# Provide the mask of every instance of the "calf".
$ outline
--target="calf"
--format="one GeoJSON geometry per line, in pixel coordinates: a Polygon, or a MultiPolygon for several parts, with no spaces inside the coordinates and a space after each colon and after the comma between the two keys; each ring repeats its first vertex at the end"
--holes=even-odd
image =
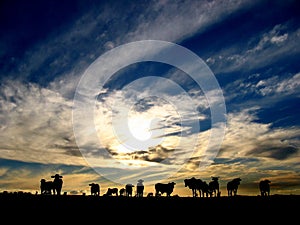
{"type": "Polygon", "coordinates": [[[113,194],[117,196],[118,196],[118,188],[108,188],[107,192],[103,195],[106,196],[112,196],[113,194]]]}

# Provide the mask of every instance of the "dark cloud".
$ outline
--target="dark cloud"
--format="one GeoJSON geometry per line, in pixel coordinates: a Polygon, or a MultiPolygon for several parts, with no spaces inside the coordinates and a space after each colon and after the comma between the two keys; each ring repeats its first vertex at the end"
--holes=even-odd
{"type": "Polygon", "coordinates": [[[299,152],[299,148],[292,146],[285,146],[281,147],[277,146],[260,146],[250,151],[247,155],[247,156],[264,157],[272,158],[278,160],[284,160],[289,158],[299,152]]]}
{"type": "Polygon", "coordinates": [[[253,158],[247,157],[248,158],[243,157],[229,158],[222,158],[216,157],[218,158],[214,159],[214,163],[212,164],[233,164],[237,163],[239,164],[243,164],[254,163],[252,162],[256,163],[260,161],[258,158],[254,158],[253,156],[253,158]]]}
{"type": "Polygon", "coordinates": [[[76,145],[70,146],[58,145],[54,145],[55,148],[65,150],[64,153],[66,155],[73,156],[82,157],[82,154],[78,148],[78,146],[76,145]]]}
{"type": "Polygon", "coordinates": [[[151,96],[146,98],[141,99],[137,102],[136,103],[133,108],[134,108],[135,111],[139,112],[143,112],[148,110],[152,107],[156,105],[156,103],[159,99],[159,98],[155,96],[151,96]]]}
{"type": "Polygon", "coordinates": [[[125,160],[139,160],[151,162],[155,162],[165,164],[170,164],[170,160],[168,158],[175,150],[176,149],[172,149],[166,148],[160,145],[158,145],[147,150],[130,152],[131,153],[119,153],[113,150],[108,151],[112,154],[113,157],[117,158],[121,158],[125,160]]]}

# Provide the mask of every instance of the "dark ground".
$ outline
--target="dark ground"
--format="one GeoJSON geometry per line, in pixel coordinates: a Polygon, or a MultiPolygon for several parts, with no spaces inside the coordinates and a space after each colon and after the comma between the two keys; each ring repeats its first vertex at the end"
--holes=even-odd
{"type": "Polygon", "coordinates": [[[8,218],[17,220],[21,219],[25,222],[34,218],[40,220],[40,218],[48,218],[51,222],[56,215],[61,218],[74,220],[78,222],[88,222],[88,219],[94,220],[100,219],[118,222],[123,222],[127,221],[134,224],[141,222],[144,223],[168,221],[174,223],[186,223],[187,220],[194,221],[198,224],[208,220],[219,221],[223,221],[226,225],[228,220],[234,220],[236,224],[257,222],[264,220],[269,222],[268,224],[273,221],[277,223],[284,220],[285,224],[289,221],[298,221],[300,214],[300,196],[296,195],[272,195],[268,197],[252,196],[218,197],[213,198],[173,197],[143,197],[139,198],[135,197],[97,196],[64,195],[58,196],[52,195],[14,194],[0,194],[0,210],[2,218],[8,216],[8,218]]]}

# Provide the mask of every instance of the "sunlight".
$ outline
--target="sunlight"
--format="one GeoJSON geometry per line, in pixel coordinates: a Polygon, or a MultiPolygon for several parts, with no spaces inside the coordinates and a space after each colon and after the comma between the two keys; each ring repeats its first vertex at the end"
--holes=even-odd
{"type": "MultiPolygon", "coordinates": [[[[175,162],[175,167],[178,168],[178,162],[186,155],[187,151],[179,153],[183,148],[185,138],[180,135],[183,130],[182,123],[182,119],[177,108],[173,104],[157,98],[152,99],[151,107],[141,109],[141,103],[131,102],[123,97],[116,98],[114,94],[112,103],[107,98],[105,103],[98,101],[94,112],[95,117],[94,122],[96,129],[99,142],[108,152],[113,158],[100,157],[91,153],[89,160],[96,167],[102,167],[108,164],[111,168],[126,169],[144,169],[150,166],[152,170],[158,167],[166,168],[168,170],[174,166],[170,161],[175,162]],[[179,145],[179,152],[175,151],[179,145]]],[[[161,174],[161,170],[157,173],[161,174]]],[[[120,93],[114,93],[117,95],[120,93]]]]}
{"type": "Polygon", "coordinates": [[[142,112],[135,111],[133,107],[128,113],[124,112],[119,114],[119,116],[115,118],[112,125],[112,129],[114,130],[114,139],[118,141],[114,145],[114,149],[119,153],[126,153],[136,151],[146,151],[158,145],[162,145],[165,141],[166,137],[165,134],[174,130],[174,128],[170,128],[170,121],[166,120],[173,114],[173,117],[179,117],[174,109],[169,105],[162,106],[153,106],[150,110],[142,112]]]}
{"type": "Polygon", "coordinates": [[[124,154],[132,152],[132,151],[122,144],[120,144],[115,146],[112,148],[116,149],[117,152],[121,154],[124,154]]]}
{"type": "Polygon", "coordinates": [[[144,118],[140,116],[141,117],[137,117],[129,118],[128,124],[130,131],[134,138],[135,138],[141,141],[145,141],[150,139],[152,135],[151,128],[151,124],[152,120],[144,118]]]}
{"type": "Polygon", "coordinates": [[[123,152],[134,151],[142,151],[147,150],[151,147],[154,147],[163,143],[164,138],[162,137],[164,133],[164,129],[158,129],[160,121],[159,119],[148,119],[145,115],[139,114],[141,115],[133,115],[128,118],[128,129],[118,127],[118,129],[122,131],[122,137],[123,141],[120,141],[120,145],[118,147],[118,151],[119,149],[121,154],[123,152]]]}

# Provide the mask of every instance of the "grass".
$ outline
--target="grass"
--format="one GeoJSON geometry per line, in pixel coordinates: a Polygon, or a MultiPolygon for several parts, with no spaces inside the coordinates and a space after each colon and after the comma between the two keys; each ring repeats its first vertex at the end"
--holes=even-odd
{"type": "Polygon", "coordinates": [[[57,204],[62,208],[66,206],[71,207],[81,208],[98,206],[101,210],[103,206],[103,210],[108,207],[121,208],[126,205],[130,204],[133,207],[140,207],[142,204],[145,208],[154,206],[160,208],[168,207],[176,209],[176,208],[181,209],[190,208],[194,206],[205,208],[226,207],[243,207],[249,209],[253,207],[260,208],[267,206],[271,208],[292,207],[291,203],[300,203],[300,196],[296,195],[272,195],[267,197],[256,196],[210,197],[180,197],[176,195],[169,197],[164,196],[156,197],[136,197],[114,196],[68,195],[44,195],[36,194],[38,195],[30,194],[9,193],[5,194],[0,194],[0,199],[2,204],[13,205],[15,209],[19,208],[25,205],[29,207],[34,207],[38,206],[47,208],[57,204]]]}
{"type": "Polygon", "coordinates": [[[169,218],[176,222],[185,219],[187,215],[189,219],[196,218],[208,218],[213,219],[230,218],[235,216],[247,218],[247,221],[258,218],[264,218],[269,221],[288,220],[297,219],[299,210],[300,196],[296,195],[273,195],[266,197],[256,196],[213,197],[209,198],[172,196],[168,197],[163,196],[157,197],[139,197],[107,196],[62,195],[58,196],[54,195],[12,194],[0,194],[0,199],[1,215],[11,214],[13,212],[17,214],[25,213],[27,215],[31,214],[50,217],[56,213],[61,217],[68,215],[73,215],[69,218],[74,218],[74,216],[84,215],[90,218],[101,215],[101,219],[130,220],[135,218],[130,216],[142,217],[148,221],[154,220],[158,218],[165,219],[169,218]]]}

